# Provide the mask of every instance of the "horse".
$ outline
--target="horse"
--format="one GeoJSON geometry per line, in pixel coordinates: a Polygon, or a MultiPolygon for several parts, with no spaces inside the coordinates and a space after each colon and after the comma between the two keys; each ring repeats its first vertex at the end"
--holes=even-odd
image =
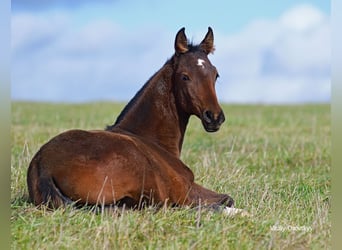
{"type": "Polygon", "coordinates": [[[214,84],[219,76],[217,69],[208,59],[208,55],[214,51],[214,35],[210,26],[201,44],[195,45],[187,40],[184,26],[176,35],[174,45],[174,53],[159,70],[149,79],[124,108],[114,123],[102,130],[70,130],[57,135],[41,147],[31,160],[27,174],[27,182],[30,200],[37,206],[45,205],[53,209],[70,204],[85,206],[123,206],[133,209],[140,209],[152,205],[159,207],[165,206],[188,207],[206,206],[212,208],[224,207],[233,209],[234,201],[228,194],[219,194],[194,182],[194,175],[190,168],[183,163],[180,158],[184,136],[190,116],[195,115],[200,119],[206,132],[216,132],[225,120],[225,116],[218,102],[214,84]]]}

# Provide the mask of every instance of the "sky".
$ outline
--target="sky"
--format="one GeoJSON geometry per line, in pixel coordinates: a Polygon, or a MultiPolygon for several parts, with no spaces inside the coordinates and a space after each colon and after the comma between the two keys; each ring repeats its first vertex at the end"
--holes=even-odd
{"type": "Polygon", "coordinates": [[[220,101],[228,103],[255,103],[276,104],[307,103],[330,103],[330,59],[331,55],[330,30],[330,1],[326,0],[303,1],[299,0],[274,1],[266,0],[243,0],[239,1],[225,0],[206,2],[197,1],[117,0],[82,1],[54,0],[12,0],[11,35],[12,56],[11,95],[12,100],[60,102],[123,101],[130,100],[141,87],[174,53],[174,39],[178,30],[184,26],[188,38],[195,43],[199,43],[204,37],[209,26],[213,28],[216,50],[209,58],[219,71],[220,76],[216,88],[220,101]]]}

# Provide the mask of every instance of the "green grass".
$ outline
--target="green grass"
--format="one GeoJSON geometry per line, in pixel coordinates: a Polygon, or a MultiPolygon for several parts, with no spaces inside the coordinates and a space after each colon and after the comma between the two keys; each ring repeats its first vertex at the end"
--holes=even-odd
{"type": "Polygon", "coordinates": [[[194,171],[197,182],[208,188],[231,195],[236,200],[236,207],[245,209],[254,216],[249,218],[243,217],[230,218],[218,213],[185,209],[163,209],[157,212],[152,208],[141,211],[127,211],[122,214],[106,212],[96,214],[84,209],[77,210],[69,208],[52,211],[36,208],[27,201],[26,173],[30,160],[42,144],[62,131],[74,128],[89,129],[101,129],[112,123],[124,104],[104,103],[96,103],[77,105],[59,104],[13,103],[12,108],[11,221],[12,249],[295,249],[329,249],[331,245],[331,222],[330,218],[331,186],[330,168],[331,164],[330,109],[328,105],[278,106],[261,106],[223,105],[227,120],[219,132],[207,134],[197,118],[191,119],[186,135],[181,158],[194,171]],[[276,231],[271,228],[277,227],[284,230],[276,231]]]}

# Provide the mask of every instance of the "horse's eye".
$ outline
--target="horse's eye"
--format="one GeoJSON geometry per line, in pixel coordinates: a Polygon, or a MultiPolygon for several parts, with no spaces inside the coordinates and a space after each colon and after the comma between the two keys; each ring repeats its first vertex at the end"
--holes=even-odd
{"type": "Polygon", "coordinates": [[[217,72],[216,77],[217,80],[220,76],[217,72]]]}
{"type": "Polygon", "coordinates": [[[189,81],[190,79],[188,75],[184,74],[182,74],[182,80],[185,81],[189,81]]]}

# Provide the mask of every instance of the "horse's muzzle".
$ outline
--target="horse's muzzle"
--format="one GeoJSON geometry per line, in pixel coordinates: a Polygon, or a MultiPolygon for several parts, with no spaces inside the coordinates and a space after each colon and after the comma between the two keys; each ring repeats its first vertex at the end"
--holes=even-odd
{"type": "Polygon", "coordinates": [[[202,123],[204,127],[207,132],[215,132],[220,129],[221,124],[225,121],[225,117],[223,112],[222,110],[216,115],[212,112],[208,110],[206,111],[204,111],[202,115],[202,123]]]}

